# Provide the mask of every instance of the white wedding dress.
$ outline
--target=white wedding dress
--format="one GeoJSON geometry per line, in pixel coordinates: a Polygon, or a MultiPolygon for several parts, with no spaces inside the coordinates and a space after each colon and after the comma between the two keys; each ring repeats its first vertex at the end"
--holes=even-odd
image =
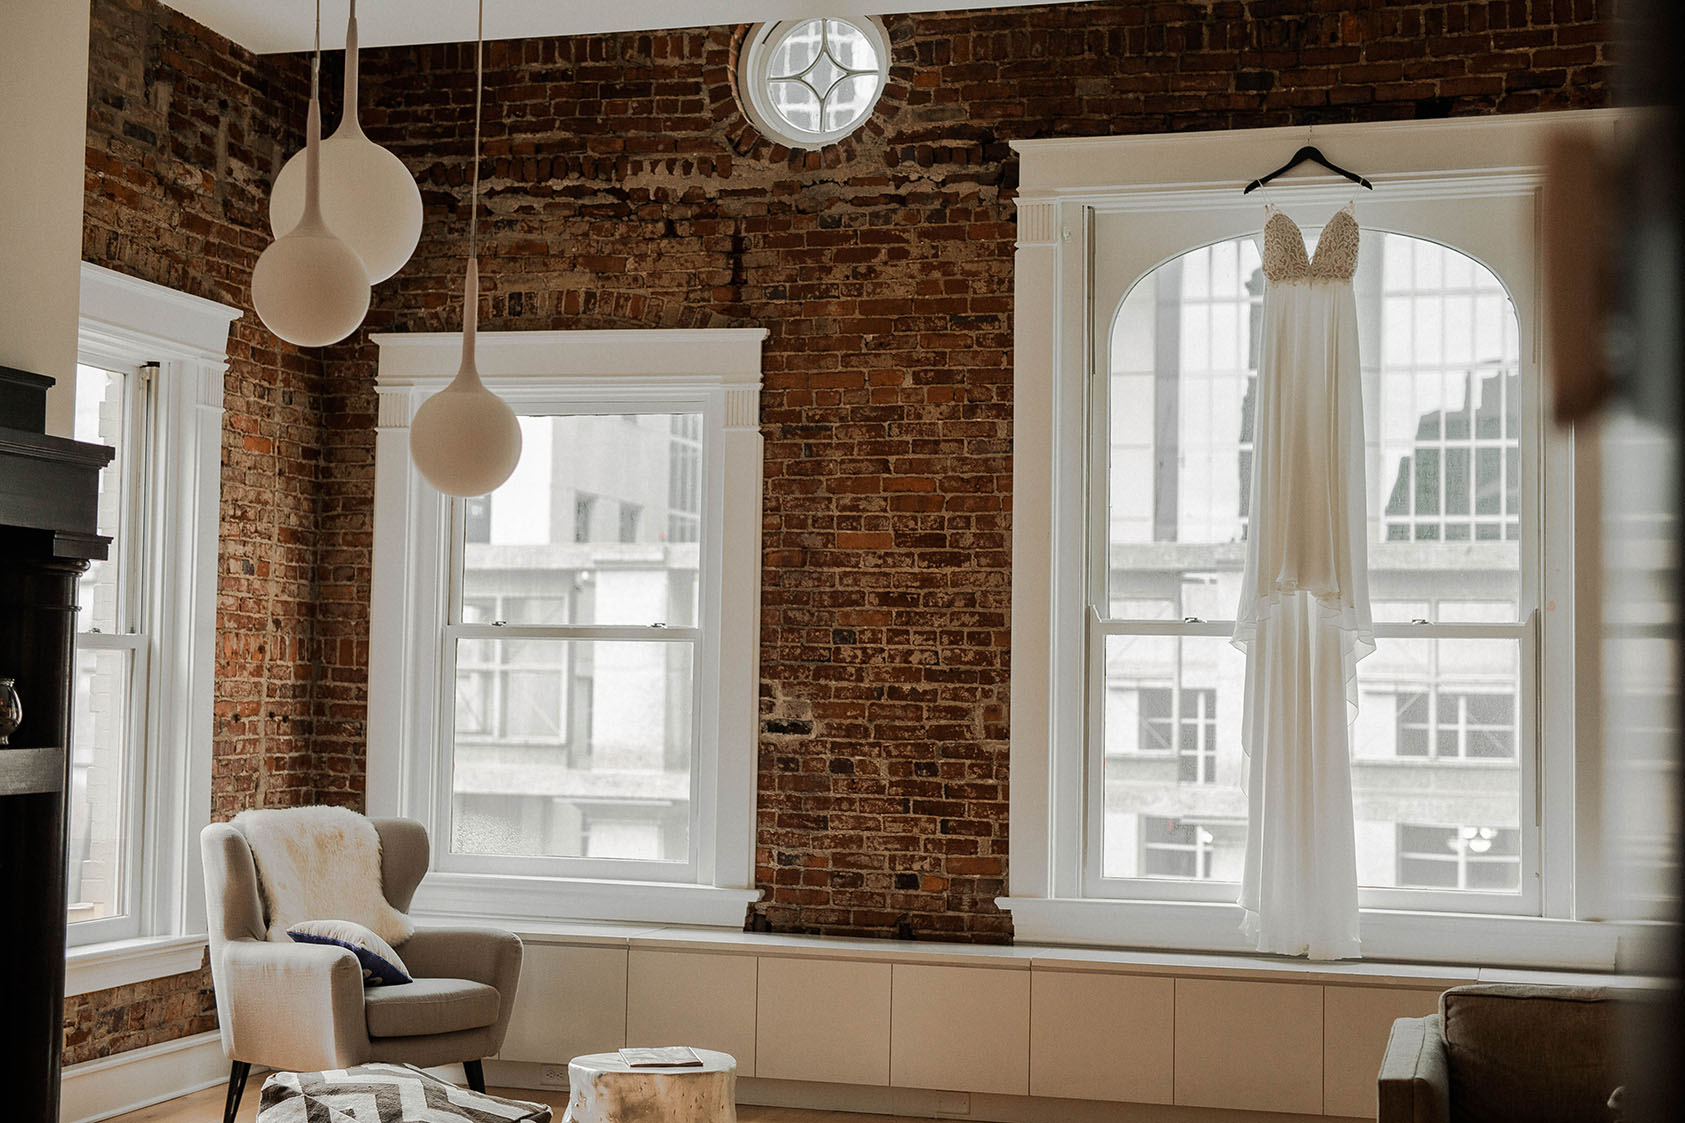
{"type": "Polygon", "coordinates": [[[1255,399],[1254,459],[1246,563],[1233,643],[1247,653],[1243,737],[1249,828],[1240,902],[1245,911],[1244,930],[1260,951],[1325,959],[1359,955],[1357,884],[1348,726],[1356,711],[1356,662],[1375,649],[1367,586],[1363,421],[1356,311],[1351,281],[1357,265],[1359,228],[1349,205],[1329,219],[1311,256],[1298,226],[1281,210],[1269,210],[1263,233],[1263,330],[1255,399]]]}

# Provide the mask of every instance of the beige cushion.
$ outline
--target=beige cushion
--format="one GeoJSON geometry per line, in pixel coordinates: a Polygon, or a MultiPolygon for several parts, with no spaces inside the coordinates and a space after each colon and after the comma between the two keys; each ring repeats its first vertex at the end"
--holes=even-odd
{"type": "Polygon", "coordinates": [[[1441,996],[1441,1018],[1448,1059],[1453,1119],[1470,1123],[1496,1123],[1525,1120],[1529,1123],[1592,1123],[1610,1118],[1605,1104],[1619,1081],[1615,1068],[1620,1007],[1610,992],[1599,988],[1490,984],[1453,988],[1441,996]]]}
{"type": "Polygon", "coordinates": [[[445,978],[426,978],[402,985],[371,988],[365,992],[364,1003],[367,1028],[370,1037],[409,1037],[447,1033],[487,1026],[497,1021],[501,1004],[498,991],[491,986],[463,979],[445,978]]]}

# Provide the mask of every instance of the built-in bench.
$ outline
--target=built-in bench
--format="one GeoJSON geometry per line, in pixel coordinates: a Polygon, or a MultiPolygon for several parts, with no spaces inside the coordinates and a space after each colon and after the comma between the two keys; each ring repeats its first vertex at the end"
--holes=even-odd
{"type": "MultiPolygon", "coordinates": [[[[1442,990],[1479,980],[1640,986],[1639,980],[1549,972],[1358,962],[1322,963],[1230,956],[767,935],[724,930],[519,922],[527,950],[517,1007],[504,1048],[487,1075],[517,1086],[561,1085],[569,1057],[631,1045],[688,1044],[727,1051],[738,1059],[743,1101],[965,1115],[976,1119],[1144,1119],[1121,1105],[1177,1105],[1189,1108],[1374,1118],[1376,1076],[1392,1020],[1432,1013],[1442,990]],[[1044,1098],[1087,1101],[1050,1110],[1044,1098]]],[[[1208,1111],[1188,1111],[1188,1118],[1228,1118],[1208,1111]]]]}

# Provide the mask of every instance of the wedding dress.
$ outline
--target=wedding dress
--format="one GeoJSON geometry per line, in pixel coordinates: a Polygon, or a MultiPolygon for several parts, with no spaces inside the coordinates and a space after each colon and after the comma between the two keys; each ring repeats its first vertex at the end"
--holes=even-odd
{"type": "Polygon", "coordinates": [[[1351,281],[1357,265],[1359,229],[1350,205],[1331,217],[1310,256],[1299,227],[1281,210],[1269,210],[1263,233],[1263,330],[1255,397],[1254,457],[1246,562],[1233,642],[1247,653],[1243,724],[1249,828],[1240,902],[1245,911],[1243,929],[1260,951],[1325,959],[1358,956],[1358,914],[1349,732],[1356,709],[1356,662],[1375,649],[1367,586],[1363,423],[1356,311],[1351,281]]]}

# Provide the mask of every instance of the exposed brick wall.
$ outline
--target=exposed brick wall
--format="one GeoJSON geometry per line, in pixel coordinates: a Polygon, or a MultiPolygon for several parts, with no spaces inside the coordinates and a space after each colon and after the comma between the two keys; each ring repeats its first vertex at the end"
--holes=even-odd
{"type": "MultiPolygon", "coordinates": [[[[1013,139],[1373,120],[1605,105],[1612,4],[1590,0],[1428,4],[1305,2],[1118,3],[892,17],[893,82],[871,123],[847,142],[818,154],[788,151],[760,138],[739,109],[730,76],[742,28],[489,45],[482,325],[492,329],[765,325],[765,545],[757,875],[774,929],[884,935],[901,928],[944,939],[1006,940],[1010,921],[991,904],[1006,888],[1009,569],[1013,139]]],[[[376,295],[383,317],[398,331],[457,327],[471,98],[471,52],[447,46],[366,54],[367,128],[416,169],[430,207],[418,257],[376,295]]],[[[331,454],[366,473],[372,434],[335,428],[331,454]]],[[[367,390],[347,384],[348,417],[372,413],[367,390]]],[[[336,478],[346,499],[370,487],[336,478]]]]}
{"type": "MultiPolygon", "coordinates": [[[[309,68],[300,59],[255,57],[153,0],[93,0],[83,257],[90,262],[246,310],[233,326],[225,388],[214,700],[213,815],[223,820],[244,807],[312,802],[318,789],[313,731],[316,512],[321,445],[321,359],[276,341],[251,312],[248,283],[254,262],[268,240],[267,188],[282,159],[300,145],[309,68]]],[[[71,999],[67,1002],[65,1062],[71,1063],[216,1027],[207,969],[71,999]]]]}
{"type": "MultiPolygon", "coordinates": [[[[730,74],[742,28],[489,44],[482,324],[490,328],[767,326],[762,424],[767,438],[758,876],[775,929],[886,935],[902,926],[941,939],[1007,940],[1010,920],[991,903],[1005,889],[1007,766],[1013,139],[1371,120],[1606,105],[1612,0],[1531,0],[1423,4],[1325,0],[1109,3],[891,18],[893,85],[871,124],[822,154],[790,152],[760,138],[737,107],[730,74]]],[[[365,52],[363,125],[416,171],[428,210],[421,249],[401,275],[379,287],[365,332],[314,363],[274,344],[250,315],[237,326],[225,453],[216,787],[219,817],[253,802],[362,801],[373,478],[373,330],[456,330],[472,115],[472,51],[439,46],[365,52]]],[[[254,59],[148,0],[95,0],[87,256],[93,260],[244,306],[250,265],[266,240],[262,209],[270,171],[298,143],[305,71],[297,60],[254,59]]],[[[191,1031],[208,1010],[202,974],[75,1000],[72,1061],[191,1031]]]]}

